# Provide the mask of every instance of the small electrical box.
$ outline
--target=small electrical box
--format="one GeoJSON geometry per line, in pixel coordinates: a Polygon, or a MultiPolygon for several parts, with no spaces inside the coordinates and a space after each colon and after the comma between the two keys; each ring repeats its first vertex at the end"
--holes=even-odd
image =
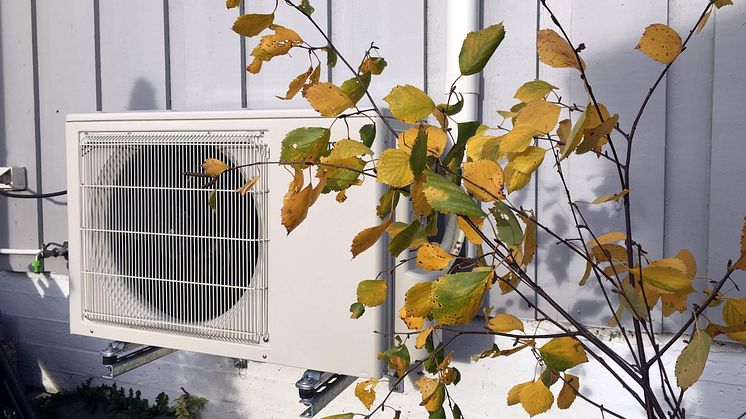
{"type": "Polygon", "coordinates": [[[4,190],[19,191],[27,189],[26,170],[24,167],[18,167],[13,166],[9,167],[0,167],[0,190],[4,190]]]}

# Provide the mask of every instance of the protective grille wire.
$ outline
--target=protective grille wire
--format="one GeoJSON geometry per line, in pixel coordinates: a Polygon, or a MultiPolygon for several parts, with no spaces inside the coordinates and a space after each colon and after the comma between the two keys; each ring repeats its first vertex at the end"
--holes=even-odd
{"type": "Polygon", "coordinates": [[[143,132],[139,133],[87,133],[80,138],[80,175],[82,263],[81,277],[83,313],[87,320],[132,328],[245,343],[258,343],[268,336],[267,207],[268,190],[266,176],[261,176],[251,192],[242,197],[233,190],[253,176],[263,174],[259,165],[226,173],[215,186],[216,210],[211,210],[208,201],[213,188],[203,188],[208,179],[184,176],[184,172],[199,172],[201,162],[210,157],[220,159],[232,166],[269,160],[268,149],[262,141],[262,132],[143,132]]]}

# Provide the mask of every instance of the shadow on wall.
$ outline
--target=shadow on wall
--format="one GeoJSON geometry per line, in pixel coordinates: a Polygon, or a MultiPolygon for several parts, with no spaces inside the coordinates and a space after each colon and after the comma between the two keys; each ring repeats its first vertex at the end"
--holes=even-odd
{"type": "Polygon", "coordinates": [[[156,90],[152,83],[143,78],[138,78],[135,82],[130,95],[130,99],[128,109],[131,110],[155,110],[160,109],[156,100],[156,90]]]}

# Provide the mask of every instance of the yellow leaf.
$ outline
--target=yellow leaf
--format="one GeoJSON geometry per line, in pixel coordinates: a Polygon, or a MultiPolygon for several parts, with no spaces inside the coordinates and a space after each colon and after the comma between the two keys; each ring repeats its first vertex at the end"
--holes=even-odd
{"type": "Polygon", "coordinates": [[[509,391],[507,397],[507,402],[508,406],[514,405],[520,402],[520,398],[519,398],[521,390],[526,386],[533,383],[533,381],[527,381],[529,382],[520,383],[512,387],[509,391]]]}
{"type": "Polygon", "coordinates": [[[354,393],[357,398],[362,402],[365,407],[369,410],[374,402],[376,397],[375,391],[374,390],[378,382],[378,378],[372,378],[365,381],[360,382],[356,385],[354,393]]]}
{"type": "Polygon", "coordinates": [[[626,247],[616,244],[606,244],[599,246],[595,246],[590,248],[592,256],[599,262],[617,262],[626,263],[628,254],[626,247]]]}
{"type": "Polygon", "coordinates": [[[393,88],[391,92],[383,99],[389,104],[390,110],[393,116],[403,122],[412,124],[427,117],[435,108],[435,104],[429,96],[421,90],[411,85],[399,86],[393,88]]]}
{"type": "Polygon", "coordinates": [[[700,377],[704,369],[712,343],[712,337],[704,331],[696,330],[686,347],[682,351],[677,359],[675,367],[675,373],[678,385],[682,390],[691,387],[700,377]]]}
{"type": "Polygon", "coordinates": [[[686,312],[687,308],[686,304],[688,298],[688,294],[682,293],[675,294],[661,294],[660,296],[662,303],[662,312],[665,317],[669,316],[675,312],[686,312]]]}
{"type": "Polygon", "coordinates": [[[590,276],[592,270],[592,266],[590,262],[586,262],[586,267],[583,275],[579,283],[579,286],[584,286],[586,282],[590,276]]]}
{"type": "Polygon", "coordinates": [[[283,97],[276,96],[280,99],[285,100],[290,100],[302,89],[310,75],[312,71],[312,67],[309,67],[307,71],[299,75],[294,79],[290,83],[286,95],[283,97]]]}
{"type": "MultiPolygon", "coordinates": [[[[240,35],[247,37],[252,37],[257,35],[269,27],[274,22],[274,14],[246,14],[238,17],[232,27],[233,31],[240,35]]],[[[240,3],[240,0],[227,0],[230,2],[240,3]]],[[[227,4],[228,8],[234,7],[238,6],[231,6],[228,2],[227,4]]]]}
{"type": "Polygon", "coordinates": [[[249,191],[253,189],[253,188],[260,178],[259,175],[254,175],[256,176],[253,176],[244,183],[244,185],[237,189],[236,188],[236,192],[240,193],[242,196],[249,192],[249,191]]]}
{"type": "Polygon", "coordinates": [[[238,7],[240,4],[241,0],[226,0],[226,6],[228,9],[238,7]]]}
{"type": "Polygon", "coordinates": [[[424,329],[417,336],[416,341],[415,348],[420,349],[424,347],[427,339],[434,329],[433,327],[428,327],[424,329]]]}
{"type": "Polygon", "coordinates": [[[467,139],[466,151],[466,155],[470,161],[491,160],[498,161],[504,153],[500,153],[501,141],[498,137],[492,136],[486,136],[481,134],[477,134],[467,139]]]}
{"type": "Polygon", "coordinates": [[[429,204],[423,191],[423,188],[425,180],[424,176],[417,176],[410,187],[410,194],[412,201],[412,207],[415,217],[425,217],[430,215],[432,211],[432,208],[429,204]]]}
{"type": "Polygon", "coordinates": [[[305,97],[308,89],[312,86],[319,83],[320,79],[320,65],[316,66],[308,79],[308,83],[302,87],[302,93],[303,97],[305,97]]]}
{"type": "Polygon", "coordinates": [[[213,158],[206,158],[202,164],[203,172],[207,175],[213,177],[219,176],[226,171],[229,167],[227,164],[220,160],[213,158]]]}
{"type": "MultiPolygon", "coordinates": [[[[444,151],[447,141],[446,133],[440,128],[429,125],[423,125],[427,136],[427,154],[430,156],[439,157],[444,151]]],[[[419,132],[420,126],[414,126],[399,135],[397,139],[397,147],[402,150],[406,151],[408,154],[411,153],[413,147],[416,139],[419,132]]]]}
{"type": "Polygon", "coordinates": [[[498,284],[502,295],[507,294],[513,291],[518,285],[520,281],[520,278],[511,272],[510,272],[504,276],[499,278],[498,284]]]}
{"type": "Polygon", "coordinates": [[[513,169],[526,174],[531,174],[540,166],[543,161],[546,152],[545,148],[533,146],[529,146],[522,152],[510,156],[508,165],[513,169]]]}
{"type": "Polygon", "coordinates": [[[703,30],[711,14],[711,11],[708,11],[708,12],[704,14],[700,20],[698,22],[696,26],[695,33],[698,34],[703,30]]]}
{"type": "Polygon", "coordinates": [[[740,245],[741,255],[740,257],[733,266],[734,269],[746,270],[746,217],[744,217],[744,225],[742,228],[741,241],[740,245]]]}
{"type": "Polygon", "coordinates": [[[255,57],[252,61],[247,67],[247,71],[248,71],[253,74],[257,74],[261,71],[263,61],[260,59],[255,57]]]}
{"type": "Polygon", "coordinates": [[[547,366],[557,371],[564,371],[575,366],[588,361],[583,347],[577,339],[569,337],[563,337],[555,338],[551,340],[543,346],[539,350],[547,366]]]}
{"type": "Polygon", "coordinates": [[[593,240],[589,241],[586,245],[589,247],[599,246],[621,241],[626,241],[626,234],[619,232],[610,232],[597,237],[593,240]]]}
{"type": "MultiPolygon", "coordinates": [[[[461,229],[465,236],[472,244],[479,245],[483,244],[483,239],[462,217],[458,217],[458,220],[457,220],[459,228],[461,229]]],[[[481,229],[485,218],[477,217],[468,217],[477,227],[481,229]]]]}
{"type": "Polygon", "coordinates": [[[428,243],[419,247],[417,254],[416,263],[418,267],[427,271],[432,271],[445,269],[453,258],[454,257],[444,251],[441,247],[434,243],[428,243]]]}
{"type": "Polygon", "coordinates": [[[616,114],[595,127],[584,130],[584,140],[579,145],[576,150],[576,154],[583,154],[592,150],[600,154],[601,148],[606,142],[606,138],[611,132],[617,124],[619,116],[616,114]]]}
{"type": "Polygon", "coordinates": [[[503,155],[507,153],[520,152],[524,151],[531,143],[534,136],[541,134],[537,130],[530,126],[524,125],[517,125],[508,133],[498,138],[500,139],[499,152],[503,155]]]}
{"type": "Polygon", "coordinates": [[[385,222],[377,226],[367,228],[359,232],[353,239],[351,247],[351,251],[353,258],[369,248],[379,240],[391,223],[392,221],[390,216],[385,222]]]}
{"type": "Polygon", "coordinates": [[[651,58],[656,61],[666,64],[672,63],[682,50],[682,42],[681,38],[677,32],[671,28],[663,24],[652,24],[647,27],[636,48],[639,49],[651,58]]]}
{"type": "Polygon", "coordinates": [[[322,177],[316,187],[313,187],[311,183],[305,188],[298,193],[293,193],[290,190],[285,196],[283,202],[283,206],[281,210],[281,220],[282,224],[286,229],[288,234],[294,230],[306,217],[309,209],[316,201],[321,192],[324,188],[326,184],[326,177],[322,177]]]}
{"type": "Polygon", "coordinates": [[[367,57],[362,63],[359,68],[360,72],[363,73],[369,72],[374,75],[380,75],[383,71],[387,65],[386,60],[381,57],[367,57]]]}
{"type": "Polygon", "coordinates": [[[676,293],[687,290],[691,288],[691,280],[687,277],[685,273],[680,270],[667,266],[649,266],[642,268],[642,276],[644,282],[654,287],[661,293],[676,293]]]}
{"type": "Polygon", "coordinates": [[[346,194],[346,189],[343,189],[338,192],[335,198],[335,199],[338,203],[342,203],[346,201],[347,197],[346,194]]]}
{"type": "Polygon", "coordinates": [[[714,4],[718,9],[725,6],[729,5],[733,5],[733,4],[732,0],[715,0],[714,3],[714,4]]]}
{"type": "Polygon", "coordinates": [[[405,303],[401,310],[400,314],[402,318],[409,318],[413,317],[418,318],[425,318],[431,315],[432,307],[432,302],[430,297],[432,288],[432,282],[421,282],[423,283],[418,283],[409,288],[405,295],[405,303]]]}
{"type": "Polygon", "coordinates": [[[541,99],[529,102],[518,112],[515,123],[516,126],[525,126],[542,133],[548,133],[552,131],[557,124],[560,112],[560,106],[541,99]]]}
{"type": "MultiPolygon", "coordinates": [[[[731,298],[727,298],[723,306],[722,313],[723,319],[727,326],[734,327],[746,325],[746,298],[735,299],[731,298]]],[[[727,334],[728,338],[746,345],[746,332],[732,332],[727,334]]]]}
{"type": "Polygon", "coordinates": [[[409,185],[414,179],[414,175],[410,168],[409,155],[406,151],[399,149],[387,149],[382,152],[377,166],[377,181],[393,187],[400,188],[409,185]]]}
{"type": "Polygon", "coordinates": [[[532,101],[544,99],[549,93],[559,88],[541,80],[532,80],[522,85],[513,97],[523,102],[527,103],[532,101]]]}
{"type": "Polygon", "coordinates": [[[426,377],[423,377],[415,382],[421,394],[422,398],[421,406],[425,406],[426,410],[431,413],[439,409],[443,403],[445,395],[445,389],[442,383],[434,379],[426,377]]]}
{"type": "Polygon", "coordinates": [[[323,117],[335,117],[345,110],[353,105],[352,101],[343,93],[341,89],[332,83],[325,82],[312,85],[306,91],[306,98],[314,109],[323,117]]]}
{"type": "Polygon", "coordinates": [[[263,61],[268,61],[277,56],[283,55],[288,53],[290,49],[301,44],[303,39],[294,31],[279,25],[272,24],[268,27],[276,32],[273,34],[263,36],[258,44],[251,53],[252,56],[263,61]]]}
{"type": "Polygon", "coordinates": [[[511,331],[516,330],[524,331],[524,326],[521,320],[514,316],[510,314],[506,313],[499,313],[490,319],[487,326],[491,331],[499,333],[506,333],[511,331]]]}
{"type": "Polygon", "coordinates": [[[477,199],[483,202],[492,202],[499,199],[506,199],[502,191],[503,187],[503,171],[499,164],[491,160],[480,160],[482,161],[468,162],[463,164],[463,183],[468,192],[472,194],[477,199]]]}
{"type": "Polygon", "coordinates": [[[357,301],[366,306],[371,307],[377,306],[383,304],[386,299],[386,295],[387,285],[385,280],[364,280],[359,283],[357,289],[357,301]]]}
{"type": "Polygon", "coordinates": [[[524,410],[532,417],[541,413],[545,412],[550,409],[554,399],[553,395],[549,389],[540,380],[526,384],[520,389],[519,400],[524,410]]]}
{"type": "Polygon", "coordinates": [[[532,261],[536,251],[537,243],[537,225],[533,218],[517,212],[518,217],[523,221],[526,226],[524,233],[524,243],[522,263],[526,267],[532,261]]]}
{"type": "Polygon", "coordinates": [[[609,195],[602,195],[598,197],[592,201],[592,204],[599,204],[608,202],[613,201],[617,201],[629,193],[629,189],[625,189],[620,192],[615,194],[609,195]]]}
{"type": "Polygon", "coordinates": [[[537,37],[537,54],[542,62],[554,68],[568,68],[585,69],[585,64],[581,58],[579,63],[574,51],[568,42],[553,30],[549,29],[539,30],[537,37]]]}
{"type": "Polygon", "coordinates": [[[576,398],[576,394],[579,390],[579,377],[574,375],[565,373],[564,378],[563,385],[557,399],[557,405],[559,409],[568,409],[572,404],[576,398]]]}
{"type": "Polygon", "coordinates": [[[568,139],[572,128],[572,124],[570,119],[565,119],[560,121],[556,132],[559,138],[562,143],[567,144],[568,139]]]}
{"type": "Polygon", "coordinates": [[[521,189],[526,186],[530,182],[532,175],[521,172],[514,169],[508,165],[505,169],[505,176],[508,194],[521,189]]]}
{"type": "Polygon", "coordinates": [[[693,254],[687,249],[681,249],[675,257],[675,258],[683,262],[685,266],[685,272],[688,278],[692,279],[696,276],[697,272],[697,265],[696,260],[693,254]]]}

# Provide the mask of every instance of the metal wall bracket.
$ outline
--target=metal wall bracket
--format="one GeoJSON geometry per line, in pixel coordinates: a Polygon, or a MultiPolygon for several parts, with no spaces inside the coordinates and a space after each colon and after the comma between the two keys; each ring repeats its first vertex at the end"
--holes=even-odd
{"type": "Polygon", "coordinates": [[[101,351],[103,365],[107,368],[109,374],[102,376],[105,378],[114,378],[127,372],[161,358],[175,351],[174,349],[140,345],[123,342],[115,341],[110,343],[105,349],[101,351]]]}
{"type": "Polygon", "coordinates": [[[399,382],[399,378],[393,370],[386,369],[384,372],[384,378],[387,378],[389,383],[389,390],[396,393],[404,393],[404,384],[403,380],[399,382]]]}
{"type": "Polygon", "coordinates": [[[312,370],[307,370],[303,375],[301,379],[296,382],[296,386],[299,391],[300,400],[299,402],[308,407],[299,417],[313,417],[330,402],[356,380],[356,377],[312,370]]]}

